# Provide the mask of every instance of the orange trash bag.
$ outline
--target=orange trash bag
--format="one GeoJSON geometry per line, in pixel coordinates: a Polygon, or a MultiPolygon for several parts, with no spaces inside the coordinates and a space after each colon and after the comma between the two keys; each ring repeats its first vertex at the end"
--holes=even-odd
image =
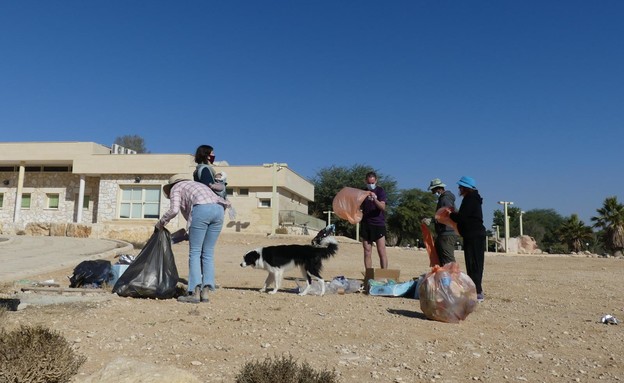
{"type": "Polygon", "coordinates": [[[458,235],[459,233],[457,226],[457,223],[450,218],[450,212],[447,207],[443,207],[439,209],[438,209],[436,213],[435,214],[435,220],[440,223],[449,226],[453,228],[458,235]]]}
{"type": "Polygon", "coordinates": [[[430,267],[440,264],[438,255],[434,245],[434,241],[432,236],[427,225],[421,222],[421,229],[425,245],[430,261],[430,267]]]}
{"type": "Polygon", "coordinates": [[[470,313],[474,311],[477,305],[477,296],[475,284],[468,275],[460,271],[459,264],[452,262],[442,266],[434,266],[431,271],[427,274],[419,286],[419,293],[420,307],[425,316],[430,319],[444,322],[455,323],[465,319],[470,313]]]}
{"type": "Polygon", "coordinates": [[[333,200],[332,207],[335,214],[341,218],[346,220],[353,224],[359,223],[363,219],[363,214],[360,208],[361,204],[365,200],[369,193],[363,190],[349,187],[345,187],[336,194],[333,200]]]}

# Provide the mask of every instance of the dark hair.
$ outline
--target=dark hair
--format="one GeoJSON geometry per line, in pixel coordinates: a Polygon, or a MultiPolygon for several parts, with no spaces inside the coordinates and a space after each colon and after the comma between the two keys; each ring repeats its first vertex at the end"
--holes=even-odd
{"type": "Polygon", "coordinates": [[[211,146],[207,145],[201,145],[197,148],[195,156],[195,162],[198,164],[207,164],[208,162],[208,158],[210,155],[214,150],[211,146]]]}
{"type": "Polygon", "coordinates": [[[371,172],[366,173],[365,179],[368,179],[369,177],[373,177],[377,179],[377,176],[375,172],[373,171],[369,171],[371,172]]]}

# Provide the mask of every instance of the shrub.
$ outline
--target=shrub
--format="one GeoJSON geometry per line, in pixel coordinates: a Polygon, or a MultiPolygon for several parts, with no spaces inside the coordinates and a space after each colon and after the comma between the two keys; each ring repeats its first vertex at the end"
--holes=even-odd
{"type": "Polygon", "coordinates": [[[275,229],[275,233],[278,234],[288,234],[289,232],[287,228],[285,227],[279,227],[275,229]]]}
{"type": "Polygon", "coordinates": [[[35,383],[55,383],[68,382],[87,358],[77,355],[63,336],[46,328],[40,326],[34,327],[21,325],[21,327],[10,332],[0,328],[0,382],[20,383],[24,382],[35,383]]]}
{"type": "Polygon", "coordinates": [[[338,383],[338,377],[334,370],[330,371],[325,370],[321,371],[315,371],[305,362],[299,366],[291,356],[274,359],[268,358],[261,362],[257,361],[247,362],[236,377],[236,383],[334,383],[338,383]]]}

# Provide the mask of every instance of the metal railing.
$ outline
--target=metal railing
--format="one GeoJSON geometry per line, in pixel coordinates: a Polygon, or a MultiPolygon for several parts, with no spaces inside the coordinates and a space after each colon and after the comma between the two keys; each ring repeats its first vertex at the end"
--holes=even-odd
{"type": "Polygon", "coordinates": [[[293,210],[280,210],[279,213],[279,225],[292,225],[296,226],[305,227],[315,230],[321,230],[326,226],[326,222],[324,220],[293,210]]]}

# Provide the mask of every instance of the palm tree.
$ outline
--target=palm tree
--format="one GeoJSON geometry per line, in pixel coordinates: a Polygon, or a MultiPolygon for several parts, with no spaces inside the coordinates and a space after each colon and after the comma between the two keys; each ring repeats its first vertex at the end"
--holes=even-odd
{"type": "Polygon", "coordinates": [[[562,241],[567,244],[569,249],[574,252],[581,252],[583,243],[587,242],[593,239],[593,232],[591,227],[585,225],[583,221],[580,221],[577,214],[572,214],[571,217],[562,224],[557,231],[558,238],[562,241]]]}
{"type": "Polygon", "coordinates": [[[603,204],[603,208],[597,209],[599,215],[591,218],[594,223],[593,227],[603,229],[603,237],[605,249],[613,254],[617,252],[621,252],[624,248],[624,205],[618,203],[616,196],[606,198],[603,204]]]}

